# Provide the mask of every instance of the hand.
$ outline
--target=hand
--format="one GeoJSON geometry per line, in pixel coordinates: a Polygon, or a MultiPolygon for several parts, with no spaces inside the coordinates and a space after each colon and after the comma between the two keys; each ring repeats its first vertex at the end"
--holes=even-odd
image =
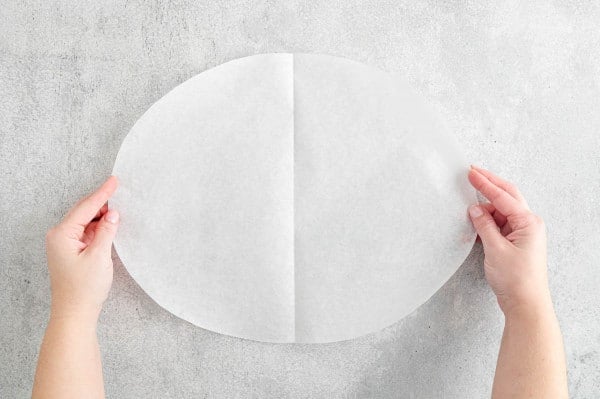
{"type": "Polygon", "coordinates": [[[501,309],[506,316],[522,310],[527,311],[548,308],[551,304],[547,278],[546,241],[545,227],[542,219],[531,212],[524,198],[515,186],[486,170],[472,166],[468,176],[472,185],[488,199],[490,203],[470,206],[469,214],[483,245],[485,254],[484,267],[486,279],[496,295],[501,309]]]}
{"type": "Polygon", "coordinates": [[[118,228],[119,214],[114,210],[108,210],[107,201],[116,190],[118,183],[116,177],[111,176],[98,190],[81,200],[71,209],[62,222],[48,231],[46,239],[48,267],[50,275],[52,300],[51,311],[51,318],[73,317],[96,322],[103,304],[107,297],[112,282],[113,272],[113,265],[111,257],[111,245],[118,228]]]}

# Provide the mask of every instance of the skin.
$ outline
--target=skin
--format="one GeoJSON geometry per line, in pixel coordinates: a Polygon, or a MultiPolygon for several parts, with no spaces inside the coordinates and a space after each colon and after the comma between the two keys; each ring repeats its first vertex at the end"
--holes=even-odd
{"type": "MultiPolygon", "coordinates": [[[[497,297],[498,303],[505,317],[505,326],[495,376],[492,395],[493,399],[510,398],[567,398],[566,366],[561,334],[552,303],[548,286],[546,260],[546,235],[543,220],[531,212],[526,202],[516,187],[484,169],[472,167],[468,176],[469,182],[491,202],[470,206],[469,214],[484,247],[485,254],[484,267],[486,278],[497,297]]],[[[115,210],[109,210],[106,203],[117,187],[117,179],[112,175],[99,189],[80,201],[67,215],[61,223],[47,233],[47,254],[52,296],[50,318],[40,351],[32,395],[34,399],[104,398],[101,358],[96,333],[98,317],[111,286],[113,271],[111,246],[118,227],[119,215],[115,210]]]]}
{"type": "Polygon", "coordinates": [[[111,255],[112,242],[118,227],[119,215],[115,210],[108,210],[107,201],[117,188],[117,179],[111,176],[99,189],[74,206],[61,223],[48,231],[46,239],[48,265],[51,284],[51,307],[50,318],[40,351],[33,389],[32,397],[36,399],[104,398],[104,392],[101,359],[96,332],[97,321],[103,304],[106,299],[112,282],[113,266],[111,255]]]}
{"type": "Polygon", "coordinates": [[[469,214],[483,245],[485,254],[484,267],[486,279],[496,295],[500,307],[505,317],[505,324],[492,391],[492,398],[568,398],[565,357],[560,329],[553,307],[548,285],[546,253],[546,234],[543,219],[532,213],[522,195],[515,186],[486,170],[472,166],[468,176],[470,183],[491,202],[469,207],[469,214]]]}

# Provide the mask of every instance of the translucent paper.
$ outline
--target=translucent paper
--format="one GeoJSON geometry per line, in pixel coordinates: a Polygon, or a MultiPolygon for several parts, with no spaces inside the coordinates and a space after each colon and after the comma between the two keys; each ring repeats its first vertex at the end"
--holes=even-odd
{"type": "Polygon", "coordinates": [[[438,118],[403,83],[380,71],[349,60],[323,55],[295,54],[265,54],[234,60],[193,77],[164,96],[139,119],[122,144],[113,172],[122,182],[110,205],[121,211],[121,226],[115,241],[116,251],[134,279],[160,305],[182,319],[216,332],[266,342],[328,342],[349,339],[379,330],[401,319],[431,297],[457,269],[469,252],[475,237],[466,213],[467,206],[477,200],[466,179],[466,164],[438,118]]]}

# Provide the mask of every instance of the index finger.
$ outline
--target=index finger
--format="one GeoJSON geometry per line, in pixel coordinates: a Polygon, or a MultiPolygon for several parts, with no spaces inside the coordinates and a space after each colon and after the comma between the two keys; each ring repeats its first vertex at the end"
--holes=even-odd
{"type": "Polygon", "coordinates": [[[507,217],[527,211],[526,206],[503,189],[499,187],[481,173],[475,169],[470,169],[468,176],[469,180],[475,189],[481,192],[492,204],[499,212],[507,217]]]}
{"type": "Polygon", "coordinates": [[[71,209],[65,217],[63,222],[67,224],[81,226],[85,227],[91,220],[95,218],[98,212],[104,205],[116,190],[118,183],[116,176],[110,176],[97,190],[81,200],[71,209]]]}
{"type": "Polygon", "coordinates": [[[482,174],[484,176],[492,183],[507,192],[518,200],[527,205],[526,201],[520,192],[518,188],[511,183],[488,170],[479,167],[471,164],[471,168],[482,174]]]}

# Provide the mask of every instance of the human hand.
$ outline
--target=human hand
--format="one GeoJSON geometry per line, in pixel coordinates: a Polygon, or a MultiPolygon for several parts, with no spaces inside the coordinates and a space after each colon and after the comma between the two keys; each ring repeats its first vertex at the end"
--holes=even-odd
{"type": "Polygon", "coordinates": [[[467,175],[473,187],[482,193],[490,202],[469,207],[469,214],[483,245],[485,254],[484,267],[486,279],[496,295],[499,305],[506,317],[516,312],[551,308],[547,276],[546,231],[543,220],[531,212],[524,198],[515,186],[486,170],[473,166],[467,175]]]}
{"type": "Polygon", "coordinates": [[[51,294],[52,298],[51,313],[52,318],[74,317],[96,323],[102,306],[108,295],[113,278],[113,265],[111,257],[111,246],[118,227],[119,215],[117,211],[108,209],[107,201],[116,190],[118,183],[116,177],[111,176],[94,192],[81,200],[70,210],[61,223],[49,230],[46,237],[47,257],[51,283],[51,294]]]}

